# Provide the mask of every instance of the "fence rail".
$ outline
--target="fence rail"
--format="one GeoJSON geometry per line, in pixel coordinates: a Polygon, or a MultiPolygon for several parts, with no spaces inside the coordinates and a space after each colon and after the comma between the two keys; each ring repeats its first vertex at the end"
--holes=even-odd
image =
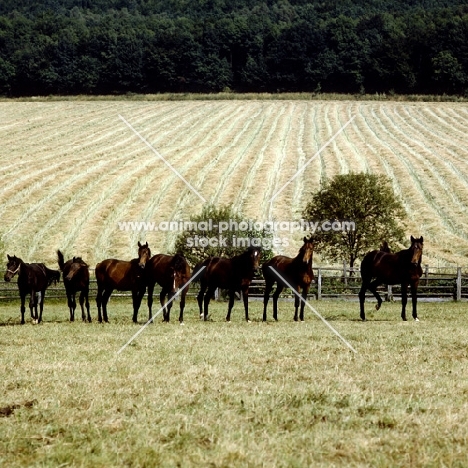
{"type": "MultiPolygon", "coordinates": [[[[345,265],[341,268],[327,267],[314,268],[315,282],[310,286],[309,297],[319,300],[330,298],[357,298],[361,283],[359,270],[355,268],[350,268],[345,265]]],[[[432,268],[425,266],[418,290],[418,297],[425,298],[435,298],[459,300],[468,299],[468,274],[463,274],[461,266],[451,270],[432,268]]],[[[9,283],[0,280],[0,300],[9,300],[18,298],[18,291],[15,279],[9,283]]],[[[265,281],[259,278],[253,280],[250,289],[249,296],[255,298],[263,297],[265,281]]],[[[66,298],[64,284],[61,282],[49,287],[46,294],[47,298],[66,298]]],[[[398,298],[401,294],[400,286],[383,286],[378,289],[387,300],[398,298]]],[[[94,276],[94,271],[90,268],[90,298],[94,298],[97,290],[96,280],[94,276]]],[[[192,284],[187,295],[193,297],[198,293],[198,284],[192,284]]],[[[130,292],[116,292],[113,296],[130,297],[130,292]]],[[[281,297],[293,297],[293,293],[285,289],[281,297]]],[[[159,294],[159,290],[156,286],[154,294],[159,294]]]]}

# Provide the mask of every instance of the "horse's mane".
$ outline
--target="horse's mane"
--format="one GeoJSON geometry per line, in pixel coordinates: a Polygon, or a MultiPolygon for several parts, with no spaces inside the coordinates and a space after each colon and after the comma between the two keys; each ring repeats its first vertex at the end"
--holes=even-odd
{"type": "Polygon", "coordinates": [[[176,253],[173,257],[172,262],[171,262],[174,269],[177,271],[185,270],[186,266],[186,261],[183,255],[176,253]]]}

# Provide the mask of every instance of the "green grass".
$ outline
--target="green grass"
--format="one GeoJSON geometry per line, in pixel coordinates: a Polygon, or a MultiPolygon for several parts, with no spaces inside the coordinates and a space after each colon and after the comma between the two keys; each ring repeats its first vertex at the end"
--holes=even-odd
{"type": "MultiPolygon", "coordinates": [[[[173,311],[170,324],[161,324],[160,317],[118,356],[117,352],[140,328],[131,323],[130,300],[112,300],[109,310],[110,324],[67,323],[68,312],[64,303],[46,303],[43,325],[19,325],[19,307],[16,301],[0,306],[1,407],[36,400],[34,406],[17,408],[11,416],[0,418],[0,465],[5,466],[135,466],[269,466],[466,466],[468,404],[466,303],[420,303],[420,323],[400,321],[400,304],[383,304],[381,311],[371,313],[373,304],[367,303],[368,322],[359,322],[357,302],[318,302],[312,303],[358,351],[355,356],[308,310],[305,323],[293,323],[292,303],[281,303],[278,323],[261,323],[261,303],[251,303],[252,324],[244,323],[241,304],[236,302],[231,325],[224,322],[226,303],[212,306],[212,322],[200,323],[194,301],[188,303],[185,326],[180,326],[173,311]]],[[[145,305],[139,316],[143,321],[147,313],[145,305]]]]}

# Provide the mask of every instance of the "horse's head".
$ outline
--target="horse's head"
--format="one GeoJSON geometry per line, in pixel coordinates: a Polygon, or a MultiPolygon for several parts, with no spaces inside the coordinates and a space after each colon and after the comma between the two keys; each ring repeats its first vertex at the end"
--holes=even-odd
{"type": "Polygon", "coordinates": [[[144,244],[140,244],[142,243],[138,242],[138,248],[139,246],[138,253],[138,264],[140,268],[145,268],[146,262],[150,260],[151,256],[151,252],[147,242],[144,244]]]}
{"type": "Polygon", "coordinates": [[[301,256],[303,262],[307,264],[312,263],[314,247],[314,243],[312,239],[313,238],[309,238],[305,237],[303,239],[304,243],[299,252],[301,256]]]}
{"type": "Polygon", "coordinates": [[[82,267],[88,267],[88,265],[80,258],[82,257],[73,257],[68,273],[66,277],[64,277],[64,281],[69,282],[76,276],[82,267]]]}
{"type": "Polygon", "coordinates": [[[15,274],[19,273],[22,262],[23,261],[15,256],[10,257],[12,256],[7,255],[8,260],[7,265],[7,269],[4,276],[4,281],[9,282],[15,275],[15,274]]]}
{"type": "Polygon", "coordinates": [[[171,263],[170,270],[172,276],[173,282],[172,292],[175,292],[180,289],[180,287],[184,286],[188,279],[190,275],[188,265],[184,257],[180,254],[175,254],[173,258],[171,263]]]}
{"type": "Polygon", "coordinates": [[[249,247],[248,252],[250,258],[252,263],[253,268],[255,271],[259,269],[260,265],[261,253],[261,248],[259,247],[249,247]]]}
{"type": "Polygon", "coordinates": [[[423,239],[422,235],[419,239],[415,239],[412,235],[411,238],[411,245],[409,251],[410,249],[411,255],[411,263],[414,265],[419,265],[421,264],[423,249],[423,239]]]}

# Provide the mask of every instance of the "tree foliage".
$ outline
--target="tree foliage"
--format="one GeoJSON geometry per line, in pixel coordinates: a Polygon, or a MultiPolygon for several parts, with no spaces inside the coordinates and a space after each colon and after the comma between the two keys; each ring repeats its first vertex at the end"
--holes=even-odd
{"type": "Polygon", "coordinates": [[[263,229],[256,229],[255,220],[247,219],[240,213],[235,211],[230,205],[218,207],[212,205],[208,205],[203,208],[201,213],[190,217],[191,226],[187,226],[175,241],[174,253],[182,253],[193,268],[200,261],[213,256],[230,258],[243,252],[250,246],[262,247],[262,262],[270,259],[273,255],[272,247],[273,239],[271,231],[263,229]]]}
{"type": "Polygon", "coordinates": [[[315,250],[331,260],[339,262],[346,260],[352,268],[357,259],[361,258],[370,250],[378,248],[383,241],[387,241],[390,246],[403,242],[404,238],[403,222],[405,217],[405,212],[402,204],[393,192],[390,180],[384,176],[366,173],[352,173],[343,175],[338,175],[324,184],[320,190],[313,194],[303,213],[304,220],[313,221],[336,221],[340,222],[351,221],[355,223],[355,230],[317,230],[314,236],[317,242],[315,250]]]}
{"type": "Polygon", "coordinates": [[[43,1],[5,0],[0,3],[0,95],[89,94],[179,92],[209,92],[230,89],[237,91],[318,91],[360,93],[404,93],[468,94],[468,7],[463,0],[422,0],[418,2],[407,0],[310,1],[298,0],[203,0],[49,0],[43,1]]]}

